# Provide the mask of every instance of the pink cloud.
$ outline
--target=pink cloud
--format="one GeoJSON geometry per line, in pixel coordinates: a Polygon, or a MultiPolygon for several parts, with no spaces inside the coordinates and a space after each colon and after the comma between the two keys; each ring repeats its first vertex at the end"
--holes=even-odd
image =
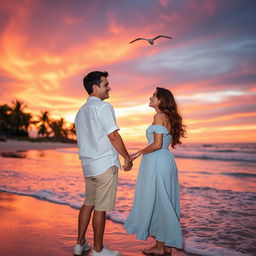
{"type": "MultiPolygon", "coordinates": [[[[172,90],[179,104],[181,111],[191,130],[191,141],[207,139],[207,127],[212,133],[215,128],[227,135],[222,122],[228,127],[233,135],[237,132],[240,142],[242,138],[242,130],[247,134],[246,126],[254,123],[255,81],[255,56],[253,48],[256,39],[252,31],[250,6],[237,2],[230,6],[222,1],[169,1],[161,0],[147,4],[142,1],[136,2],[116,3],[116,1],[86,3],[82,1],[75,4],[71,2],[54,2],[50,5],[44,1],[24,1],[19,4],[6,1],[1,3],[1,13],[4,18],[1,24],[0,49],[0,69],[1,103],[7,103],[18,97],[26,102],[33,113],[43,110],[50,110],[54,116],[66,116],[72,119],[80,105],[84,102],[87,96],[82,85],[82,78],[88,72],[94,70],[107,70],[110,74],[109,80],[112,88],[110,101],[120,113],[118,120],[132,140],[132,129],[139,127],[137,138],[144,138],[144,124],[151,123],[153,112],[148,111],[148,98],[158,85],[172,90]],[[159,34],[166,34],[174,36],[173,40],[159,40],[155,46],[149,46],[144,42],[128,43],[138,36],[151,37],[159,34]],[[212,95],[220,95],[222,93],[229,96],[221,97],[218,103],[212,103],[212,95]],[[227,93],[243,93],[237,97],[227,93]],[[205,101],[199,100],[201,94],[205,101]]],[[[221,141],[224,137],[216,134],[221,141]]],[[[243,138],[256,138],[251,135],[243,138]]]]}

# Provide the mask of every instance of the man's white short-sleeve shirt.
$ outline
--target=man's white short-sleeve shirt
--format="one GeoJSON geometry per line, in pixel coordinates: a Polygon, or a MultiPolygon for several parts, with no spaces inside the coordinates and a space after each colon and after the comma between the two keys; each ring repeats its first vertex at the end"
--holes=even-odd
{"type": "Polygon", "coordinates": [[[120,168],[120,163],[118,153],[113,146],[109,140],[108,135],[114,131],[119,130],[119,128],[116,123],[115,115],[114,110],[111,104],[104,102],[98,98],[93,96],[90,96],[85,104],[81,107],[76,116],[75,121],[76,133],[79,150],[79,156],[85,171],[84,175],[87,177],[95,176],[100,174],[106,171],[110,167],[115,165],[120,168]]]}

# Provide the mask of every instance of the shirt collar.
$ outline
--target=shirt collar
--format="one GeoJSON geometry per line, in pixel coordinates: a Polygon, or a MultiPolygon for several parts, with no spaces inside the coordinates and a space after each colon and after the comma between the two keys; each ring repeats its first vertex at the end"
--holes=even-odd
{"type": "Polygon", "coordinates": [[[101,101],[102,101],[102,100],[94,96],[89,96],[87,100],[88,101],[96,100],[101,101]]]}

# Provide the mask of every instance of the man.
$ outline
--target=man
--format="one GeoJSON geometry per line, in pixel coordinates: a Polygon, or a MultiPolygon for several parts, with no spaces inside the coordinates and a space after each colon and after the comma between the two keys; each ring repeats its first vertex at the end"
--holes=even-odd
{"type": "Polygon", "coordinates": [[[108,103],[102,101],[109,98],[109,92],[111,89],[107,80],[108,74],[107,72],[94,71],[87,74],[83,80],[84,87],[89,95],[87,102],[81,107],[76,116],[75,122],[77,138],[79,150],[79,156],[82,164],[86,185],[86,196],[84,204],[80,210],[78,225],[78,238],[74,250],[74,254],[81,255],[83,251],[91,249],[85,238],[85,234],[93,212],[93,217],[92,222],[94,234],[94,245],[92,253],[93,256],[116,256],[120,253],[109,250],[103,246],[103,239],[106,217],[106,211],[110,211],[114,210],[115,199],[117,186],[118,170],[120,166],[118,155],[119,152],[124,159],[124,170],[127,171],[132,168],[132,163],[129,155],[125,147],[122,139],[118,132],[119,129],[116,123],[113,107],[108,103]]]}

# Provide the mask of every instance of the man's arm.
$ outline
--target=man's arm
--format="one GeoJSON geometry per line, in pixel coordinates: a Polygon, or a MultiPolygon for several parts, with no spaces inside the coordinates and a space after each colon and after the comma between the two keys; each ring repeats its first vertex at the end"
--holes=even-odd
{"type": "Polygon", "coordinates": [[[129,171],[132,167],[132,162],[128,153],[126,149],[122,139],[117,130],[108,135],[110,141],[116,150],[121,154],[125,161],[124,167],[123,167],[125,171],[129,171]]]}

